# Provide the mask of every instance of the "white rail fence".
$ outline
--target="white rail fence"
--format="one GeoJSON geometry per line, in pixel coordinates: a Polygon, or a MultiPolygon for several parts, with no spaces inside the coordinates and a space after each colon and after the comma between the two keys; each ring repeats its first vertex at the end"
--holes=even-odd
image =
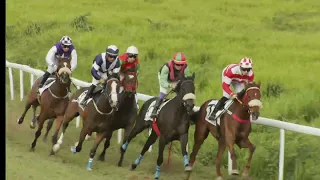
{"type": "MultiPolygon", "coordinates": [[[[278,180],[283,180],[284,157],[285,139],[285,130],[287,130],[311,135],[320,136],[320,128],[316,128],[297,124],[285,122],[267,118],[261,117],[257,120],[251,122],[253,123],[268,126],[274,127],[280,129],[279,164],[278,180]]],[[[6,61],[6,67],[8,67],[9,73],[10,88],[11,100],[14,100],[14,88],[13,75],[12,68],[19,69],[20,73],[20,100],[22,101],[24,97],[24,72],[30,73],[30,84],[32,88],[34,81],[34,76],[40,77],[45,73],[40,70],[32,68],[30,66],[13,63],[6,61]]],[[[91,84],[74,78],[72,78],[73,83],[77,86],[78,90],[81,87],[87,87],[91,84]]],[[[138,93],[138,99],[144,101],[145,101],[153,97],[153,96],[138,93]]],[[[118,132],[118,143],[121,143],[122,137],[122,132],[121,128],[118,132]]],[[[231,164],[232,162],[230,158],[230,153],[229,153],[228,168],[229,174],[231,171],[231,164]]],[[[79,127],[80,121],[80,117],[77,117],[76,123],[76,127],[79,127]]],[[[195,106],[194,110],[198,110],[200,108],[195,106]]],[[[151,146],[149,150],[151,152],[151,146]]],[[[150,129],[149,132],[150,135],[150,129]]]]}

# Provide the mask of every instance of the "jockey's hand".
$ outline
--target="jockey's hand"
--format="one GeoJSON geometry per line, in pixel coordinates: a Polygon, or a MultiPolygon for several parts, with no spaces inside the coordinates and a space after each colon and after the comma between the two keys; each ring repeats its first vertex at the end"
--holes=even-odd
{"type": "Polygon", "coordinates": [[[237,94],[233,94],[231,95],[232,99],[236,99],[237,98],[237,94]]]}
{"type": "Polygon", "coordinates": [[[101,82],[101,84],[105,82],[105,81],[102,77],[99,81],[100,84],[101,82]]]}
{"type": "Polygon", "coordinates": [[[175,88],[177,84],[175,83],[171,83],[170,82],[169,87],[174,88],[175,88]]]}

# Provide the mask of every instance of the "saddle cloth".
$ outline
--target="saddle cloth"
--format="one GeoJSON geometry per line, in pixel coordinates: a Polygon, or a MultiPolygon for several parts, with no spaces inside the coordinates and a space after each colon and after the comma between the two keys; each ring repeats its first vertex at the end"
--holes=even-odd
{"type": "Polygon", "coordinates": [[[231,105],[233,102],[233,100],[228,100],[225,104],[223,109],[217,111],[216,115],[217,119],[213,121],[209,120],[209,118],[213,111],[215,107],[218,102],[218,100],[213,100],[209,102],[206,109],[206,113],[205,120],[211,124],[215,126],[217,122],[219,126],[220,124],[220,116],[226,111],[228,111],[228,109],[231,105]]]}
{"type": "MultiPolygon", "coordinates": [[[[84,107],[79,103],[84,99],[88,92],[88,90],[83,91],[80,95],[79,95],[77,99],[72,100],[72,102],[77,102],[79,107],[83,110],[84,110],[84,107]]],[[[92,94],[92,97],[88,98],[88,99],[85,103],[84,101],[84,105],[87,105],[92,99],[93,101],[93,98],[97,98],[98,97],[94,95],[99,92],[103,92],[103,87],[101,86],[97,86],[94,90],[92,94]]],[[[95,101],[96,100],[98,99],[95,99],[95,101]]]]}
{"type": "MultiPolygon", "coordinates": [[[[145,119],[143,120],[148,121],[152,121],[152,118],[150,117],[154,108],[156,101],[155,99],[149,106],[147,111],[145,115],[145,119]]],[[[162,103],[159,107],[157,111],[158,114],[162,108],[170,101],[173,99],[170,99],[162,103]]]]}
{"type": "Polygon", "coordinates": [[[40,97],[42,94],[42,93],[46,90],[55,82],[55,78],[48,78],[43,87],[38,89],[40,97]]]}

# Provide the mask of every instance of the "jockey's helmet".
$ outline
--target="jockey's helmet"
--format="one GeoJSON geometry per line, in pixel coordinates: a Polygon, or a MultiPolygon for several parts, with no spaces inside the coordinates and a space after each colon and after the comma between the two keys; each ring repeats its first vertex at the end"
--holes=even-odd
{"type": "Polygon", "coordinates": [[[138,51],[137,47],[133,46],[131,46],[127,48],[126,52],[127,54],[131,54],[138,55],[138,51]]]}
{"type": "Polygon", "coordinates": [[[176,52],[173,56],[173,60],[175,64],[186,64],[186,60],[187,60],[185,56],[182,52],[176,52]]]}
{"type": "Polygon", "coordinates": [[[118,56],[119,50],[117,47],[118,46],[112,45],[108,46],[106,49],[106,53],[112,56],[118,56]]]}
{"type": "Polygon", "coordinates": [[[68,46],[72,45],[72,39],[68,36],[63,36],[60,41],[62,45],[67,45],[68,46]]]}
{"type": "Polygon", "coordinates": [[[243,58],[242,58],[239,64],[241,68],[247,69],[251,69],[252,68],[252,64],[253,64],[251,59],[246,57],[245,57],[243,58]]]}

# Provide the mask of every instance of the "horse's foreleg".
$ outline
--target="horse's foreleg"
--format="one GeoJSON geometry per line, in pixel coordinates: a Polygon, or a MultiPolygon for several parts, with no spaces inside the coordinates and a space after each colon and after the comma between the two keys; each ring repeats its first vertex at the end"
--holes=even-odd
{"type": "Polygon", "coordinates": [[[125,129],[123,142],[121,147],[120,145],[120,158],[118,162],[118,166],[122,166],[122,164],[125,152],[129,143],[129,140],[128,140],[132,130],[133,130],[134,126],[134,124],[132,124],[128,125],[125,129]]]}
{"type": "Polygon", "coordinates": [[[48,134],[52,127],[55,119],[53,118],[51,119],[49,119],[47,124],[46,131],[46,132],[43,139],[44,142],[47,142],[47,138],[48,134]]]}
{"type": "Polygon", "coordinates": [[[223,138],[220,138],[219,142],[218,143],[218,151],[216,157],[216,174],[218,178],[218,179],[222,179],[223,173],[222,175],[220,167],[221,165],[221,160],[224,152],[226,148],[226,144],[223,138]]]}
{"type": "Polygon", "coordinates": [[[30,123],[30,128],[33,129],[35,128],[35,124],[37,120],[36,111],[37,105],[32,105],[33,113],[33,118],[31,122],[30,123]]]}
{"type": "Polygon", "coordinates": [[[145,153],[149,148],[157,139],[157,133],[156,135],[155,131],[152,131],[151,135],[148,138],[139,156],[131,166],[131,170],[134,170],[140,163],[145,153]]]}
{"type": "Polygon", "coordinates": [[[88,170],[92,170],[92,165],[95,154],[97,149],[99,145],[106,135],[106,133],[97,133],[96,137],[94,141],[94,144],[91,150],[90,151],[89,159],[87,167],[88,170]]]}
{"type": "MultiPolygon", "coordinates": [[[[158,154],[157,163],[155,175],[155,179],[159,179],[160,173],[160,166],[162,165],[163,161],[163,153],[166,143],[166,141],[164,137],[162,135],[159,140],[159,145],[158,154]]],[[[183,151],[186,151],[186,146],[184,148],[185,150],[183,151]]],[[[188,136],[185,137],[188,138],[188,136]]],[[[187,155],[186,157],[188,158],[187,155]]]]}
{"type": "Polygon", "coordinates": [[[75,146],[71,148],[71,150],[73,153],[80,152],[82,148],[82,145],[85,139],[85,137],[88,133],[88,129],[87,125],[86,125],[82,127],[79,138],[79,141],[75,143],[75,146]]]}
{"type": "Polygon", "coordinates": [[[237,168],[236,157],[235,148],[234,150],[235,137],[235,133],[233,133],[229,130],[227,128],[225,133],[226,133],[225,137],[226,139],[226,143],[228,147],[229,151],[231,155],[232,163],[232,169],[231,174],[234,175],[239,175],[239,172],[237,168]]]}
{"type": "Polygon", "coordinates": [[[63,122],[64,116],[62,115],[58,116],[57,115],[56,122],[56,130],[53,136],[52,137],[52,146],[53,146],[51,150],[50,155],[55,155],[55,151],[56,153],[57,151],[60,147],[56,147],[56,146],[60,146],[59,142],[58,144],[57,142],[57,138],[58,134],[63,122]]]}
{"type": "MultiPolygon", "coordinates": [[[[30,151],[34,151],[35,149],[36,144],[37,140],[41,134],[41,130],[42,130],[45,119],[45,117],[43,111],[41,111],[39,117],[39,123],[38,130],[36,131],[34,140],[31,146],[31,147],[30,151]]],[[[41,110],[43,110],[42,108],[41,110]]]]}
{"type": "Polygon", "coordinates": [[[110,145],[110,140],[112,137],[112,132],[110,133],[108,133],[105,138],[104,148],[100,155],[98,160],[103,161],[105,161],[105,154],[106,150],[110,145]]]}
{"type": "Polygon", "coordinates": [[[242,175],[243,177],[247,177],[249,176],[249,172],[251,165],[252,158],[255,150],[256,148],[254,144],[253,145],[248,138],[245,139],[244,140],[239,142],[240,143],[237,143],[240,148],[249,148],[249,154],[250,152],[248,160],[242,175]]]}
{"type": "Polygon", "coordinates": [[[186,133],[181,135],[180,136],[179,141],[180,139],[181,149],[182,155],[184,159],[184,167],[186,168],[185,171],[186,171],[189,169],[185,167],[189,166],[188,150],[187,149],[188,137],[188,133],[186,133]]]}

